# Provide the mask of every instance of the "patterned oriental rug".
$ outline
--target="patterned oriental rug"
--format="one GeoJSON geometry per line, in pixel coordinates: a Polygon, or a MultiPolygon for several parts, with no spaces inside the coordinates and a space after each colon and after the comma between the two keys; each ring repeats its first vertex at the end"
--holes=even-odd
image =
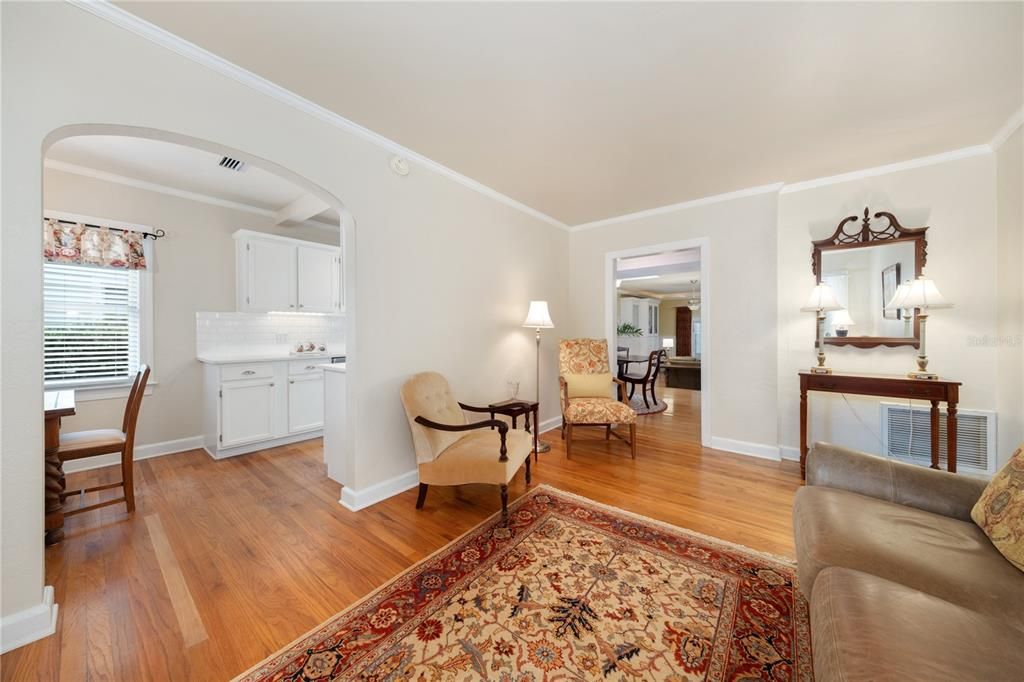
{"type": "Polygon", "coordinates": [[[288,680],[467,681],[531,682],[573,680],[812,680],[808,606],[797,590],[794,564],[540,485],[512,504],[507,528],[496,515],[236,679],[247,682],[288,680]]]}

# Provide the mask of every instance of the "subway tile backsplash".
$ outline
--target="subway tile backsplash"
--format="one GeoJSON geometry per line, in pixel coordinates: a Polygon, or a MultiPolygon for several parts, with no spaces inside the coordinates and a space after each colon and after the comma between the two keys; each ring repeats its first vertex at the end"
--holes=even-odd
{"type": "Polygon", "coordinates": [[[197,355],[207,355],[237,352],[286,352],[299,343],[308,342],[325,343],[331,353],[344,353],[345,339],[345,316],[277,313],[268,314],[225,312],[196,312],[196,335],[197,355]]]}

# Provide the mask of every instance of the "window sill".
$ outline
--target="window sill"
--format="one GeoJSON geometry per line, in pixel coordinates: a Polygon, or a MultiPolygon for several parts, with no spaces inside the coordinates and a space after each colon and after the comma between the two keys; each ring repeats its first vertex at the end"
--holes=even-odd
{"type": "MultiPolygon", "coordinates": [[[[93,384],[67,384],[45,385],[43,389],[47,391],[64,390],[74,390],[76,402],[84,402],[101,400],[122,399],[128,397],[133,381],[120,382],[93,384]]],[[[152,394],[154,386],[159,384],[154,381],[148,381],[143,395],[147,396],[152,394]]]]}

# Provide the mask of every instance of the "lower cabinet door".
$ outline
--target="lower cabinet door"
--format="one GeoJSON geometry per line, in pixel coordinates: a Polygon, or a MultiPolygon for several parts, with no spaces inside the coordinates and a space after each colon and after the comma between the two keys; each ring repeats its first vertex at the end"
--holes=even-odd
{"type": "Polygon", "coordinates": [[[239,381],[221,383],[220,396],[220,418],[221,424],[220,447],[228,447],[273,438],[274,381],[239,381]]]}
{"type": "Polygon", "coordinates": [[[322,428],[324,421],[324,379],[321,371],[314,375],[293,377],[289,379],[288,394],[288,419],[289,433],[294,433],[322,428]]]}

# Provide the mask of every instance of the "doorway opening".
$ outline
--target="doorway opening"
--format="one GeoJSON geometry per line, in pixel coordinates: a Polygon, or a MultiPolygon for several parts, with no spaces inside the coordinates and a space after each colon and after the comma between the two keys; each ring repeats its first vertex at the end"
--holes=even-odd
{"type": "Polygon", "coordinates": [[[613,353],[618,376],[625,381],[633,409],[652,427],[665,428],[668,438],[710,446],[710,352],[709,240],[702,238],[606,253],[606,274],[605,301],[607,338],[613,353]]]}
{"type": "MultiPolygon", "coordinates": [[[[351,466],[352,429],[335,429],[331,448],[322,439],[332,417],[340,424],[354,424],[350,417],[354,346],[354,220],[340,200],[308,180],[276,164],[226,146],[165,131],[109,125],[79,125],[55,130],[44,144],[43,350],[45,391],[73,396],[73,414],[63,414],[59,434],[106,431],[128,433],[132,380],[143,364],[151,370],[132,429],[134,461],[184,452],[221,459],[290,443],[323,449],[324,476],[341,483],[351,466]],[[344,369],[327,371],[333,360],[344,369]],[[338,385],[331,377],[346,373],[338,385]]],[[[47,425],[47,544],[61,540],[64,516],[89,506],[108,506],[71,522],[70,529],[108,523],[125,512],[129,478],[120,453],[57,454],[47,425]],[[67,492],[99,483],[94,491],[74,497],[67,492]],[[80,480],[65,481],[64,474],[75,474],[80,480]]]]}

